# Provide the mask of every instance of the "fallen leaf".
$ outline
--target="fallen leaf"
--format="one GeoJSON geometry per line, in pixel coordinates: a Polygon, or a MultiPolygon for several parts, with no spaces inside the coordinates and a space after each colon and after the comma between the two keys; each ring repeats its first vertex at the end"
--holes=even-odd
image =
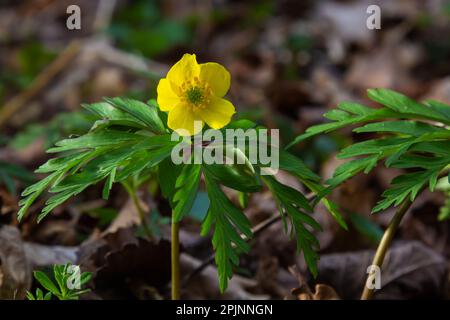
{"type": "MultiPolygon", "coordinates": [[[[446,260],[439,254],[432,249],[415,240],[414,242],[399,242],[387,253],[381,275],[381,289],[376,291],[374,297],[376,299],[415,299],[424,298],[429,299],[440,298],[444,296],[448,268],[446,260]]],[[[371,264],[374,253],[373,249],[354,252],[323,255],[318,264],[318,277],[315,281],[332,286],[342,299],[359,299],[366,280],[366,269],[371,264]]],[[[304,267],[303,270],[302,274],[306,274],[304,267]]]]}
{"type": "Polygon", "coordinates": [[[26,292],[31,286],[31,274],[20,233],[17,228],[10,226],[4,226],[0,228],[0,280],[0,299],[24,299],[26,292]]]}

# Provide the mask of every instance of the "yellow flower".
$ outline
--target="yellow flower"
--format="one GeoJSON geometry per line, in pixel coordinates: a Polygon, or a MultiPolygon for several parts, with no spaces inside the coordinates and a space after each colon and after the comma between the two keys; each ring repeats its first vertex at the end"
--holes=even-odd
{"type": "Polygon", "coordinates": [[[176,63],[169,71],[166,77],[160,80],[157,89],[157,101],[161,110],[168,112],[168,126],[182,135],[194,135],[201,131],[205,122],[213,129],[220,129],[229,123],[233,114],[235,113],[235,109],[232,103],[222,98],[227,92],[230,86],[230,74],[223,66],[217,63],[209,63],[199,64],[197,63],[195,54],[184,54],[181,60],[176,63]],[[198,125],[194,127],[194,121],[198,121],[198,125]]]}

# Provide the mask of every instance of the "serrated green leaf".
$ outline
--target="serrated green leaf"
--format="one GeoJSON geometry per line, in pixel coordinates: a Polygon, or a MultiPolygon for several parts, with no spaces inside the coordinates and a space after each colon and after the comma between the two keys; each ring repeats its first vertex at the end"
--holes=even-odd
{"type": "Polygon", "coordinates": [[[310,204],[304,195],[298,191],[290,187],[279,182],[274,178],[270,176],[262,178],[267,182],[269,182],[270,187],[271,191],[275,194],[281,199],[284,204],[294,205],[311,213],[313,210],[310,204]]]}
{"type": "Polygon", "coordinates": [[[384,122],[371,123],[361,127],[354,129],[353,131],[358,133],[369,132],[389,132],[403,134],[418,137],[422,135],[427,133],[442,132],[448,132],[448,130],[431,125],[426,123],[414,121],[382,121],[384,122]]]}
{"type": "Polygon", "coordinates": [[[181,172],[182,168],[183,168],[184,164],[177,165],[173,163],[173,161],[169,158],[168,158],[159,163],[158,170],[158,180],[161,191],[164,197],[169,200],[170,203],[173,204],[173,196],[175,193],[175,186],[177,178],[181,172]]]}
{"type": "Polygon", "coordinates": [[[386,89],[369,89],[368,94],[369,98],[399,113],[403,114],[419,116],[421,118],[423,118],[442,122],[450,125],[450,119],[444,114],[440,112],[435,109],[428,106],[420,103],[404,95],[394,91],[386,89]]]}
{"type": "Polygon", "coordinates": [[[275,178],[268,176],[261,177],[271,191],[279,207],[280,214],[283,219],[285,214],[290,220],[294,232],[295,230],[298,251],[302,251],[306,262],[311,273],[316,277],[317,275],[317,260],[320,258],[313,248],[319,249],[319,243],[315,236],[303,225],[306,224],[317,230],[321,230],[321,226],[309,215],[304,212],[300,209],[311,208],[305,197],[295,190],[278,182],[275,178]],[[296,198],[302,198],[301,203],[294,199],[296,198]],[[306,201],[307,204],[303,203],[306,201]],[[294,207],[295,205],[299,207],[294,207]]]}
{"type": "Polygon", "coordinates": [[[151,105],[148,105],[140,101],[126,98],[106,98],[105,100],[112,105],[118,109],[134,117],[137,121],[142,122],[146,125],[149,130],[157,134],[164,134],[166,131],[164,125],[159,116],[157,108],[151,105]]]}
{"type": "Polygon", "coordinates": [[[430,188],[434,188],[438,176],[442,168],[438,169],[426,170],[404,174],[396,177],[392,180],[390,188],[383,192],[383,199],[379,201],[372,211],[372,214],[386,209],[392,205],[397,206],[407,199],[414,201],[414,200],[418,193],[426,184],[430,184],[430,188]]]}
{"type": "Polygon", "coordinates": [[[344,230],[348,231],[348,226],[342,215],[340,213],[338,209],[338,207],[335,203],[331,201],[326,198],[322,198],[321,201],[322,201],[324,205],[331,214],[333,217],[344,230]]]}
{"type": "Polygon", "coordinates": [[[183,166],[182,170],[179,176],[177,177],[175,185],[175,193],[173,197],[173,202],[175,206],[173,209],[173,218],[175,222],[179,222],[191,209],[195,199],[198,189],[200,181],[201,171],[201,165],[197,164],[188,164],[183,166]]]}
{"type": "Polygon", "coordinates": [[[142,141],[149,137],[143,135],[113,130],[104,130],[99,132],[92,132],[77,138],[69,139],[62,140],[56,143],[56,147],[48,149],[47,152],[51,153],[62,152],[76,149],[80,149],[95,148],[107,146],[118,146],[122,144],[137,143],[142,141]]]}
{"type": "Polygon", "coordinates": [[[205,235],[214,224],[214,229],[212,241],[216,253],[215,260],[218,268],[219,278],[219,285],[221,292],[225,291],[227,284],[233,273],[233,267],[238,265],[239,261],[238,257],[240,253],[248,252],[249,246],[247,242],[241,237],[240,232],[248,239],[252,237],[251,227],[250,223],[243,213],[233,205],[220,188],[213,178],[205,171],[205,182],[210,202],[209,211],[202,225],[202,235],[205,235]]]}
{"type": "MultiPolygon", "coordinates": [[[[340,165],[336,168],[332,178],[327,180],[326,183],[332,187],[332,189],[359,173],[362,172],[368,173],[375,167],[380,156],[375,154],[364,158],[355,159],[344,163],[340,165]]],[[[319,198],[331,191],[329,190],[324,191],[320,193],[319,198]]]]}
{"type": "Polygon", "coordinates": [[[18,220],[21,221],[24,216],[32,204],[41,193],[52,183],[60,178],[65,172],[55,172],[42,180],[32,185],[24,190],[22,194],[24,198],[19,201],[20,209],[17,215],[18,220]]]}
{"type": "Polygon", "coordinates": [[[341,150],[341,151],[337,156],[337,158],[342,159],[355,157],[364,155],[379,154],[380,156],[384,154],[389,154],[393,153],[404,145],[408,145],[414,141],[414,138],[408,138],[391,137],[379,139],[369,140],[353,144],[341,150]]]}
{"type": "Polygon", "coordinates": [[[279,165],[280,169],[287,171],[303,181],[306,180],[310,180],[316,182],[320,181],[320,177],[317,175],[310,169],[306,166],[302,160],[296,157],[288,152],[280,150],[279,155],[279,165]]]}
{"type": "Polygon", "coordinates": [[[333,122],[316,125],[308,128],[305,133],[298,136],[285,148],[288,149],[304,140],[323,133],[327,133],[333,131],[356,124],[361,123],[373,121],[386,118],[394,117],[398,114],[387,108],[378,109],[374,109],[368,108],[358,104],[348,103],[341,103],[337,108],[347,111],[353,111],[355,114],[349,114],[348,118],[341,118],[340,120],[333,122]]]}
{"type": "MultiPolygon", "coordinates": [[[[146,124],[133,116],[126,113],[106,102],[98,102],[100,103],[86,104],[82,104],[82,107],[90,111],[98,116],[102,120],[99,120],[108,125],[119,125],[132,127],[137,128],[145,128],[146,124]]],[[[99,129],[100,123],[94,125],[92,130],[99,129]]]]}

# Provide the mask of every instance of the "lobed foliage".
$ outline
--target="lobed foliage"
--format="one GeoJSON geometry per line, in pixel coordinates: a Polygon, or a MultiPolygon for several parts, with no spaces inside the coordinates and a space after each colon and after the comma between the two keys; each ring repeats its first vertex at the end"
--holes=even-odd
{"type": "Polygon", "coordinates": [[[38,271],[33,272],[34,277],[42,287],[49,291],[45,293],[39,288],[37,287],[35,295],[28,291],[27,296],[28,300],[51,300],[52,295],[61,300],[78,300],[81,295],[90,291],[90,289],[82,289],[81,287],[88,283],[93,275],[88,272],[83,272],[78,275],[71,272],[70,263],[65,265],[53,265],[53,275],[54,281],[47,276],[44,272],[38,271]],[[79,283],[72,283],[71,277],[79,276],[79,279],[74,279],[75,281],[79,281],[79,283]],[[74,288],[69,288],[69,283],[74,285],[74,288]],[[79,284],[79,288],[75,287],[79,284]]]}
{"type": "Polygon", "coordinates": [[[413,202],[420,190],[427,186],[433,191],[439,178],[449,169],[450,161],[450,106],[436,101],[417,102],[399,93],[385,89],[369,89],[368,94],[370,99],[383,105],[380,109],[371,108],[357,103],[344,102],[324,115],[331,122],[310,127],[305,133],[297,137],[288,147],[293,145],[313,136],[353,125],[361,125],[352,130],[357,133],[374,133],[378,137],[353,144],[341,150],[337,157],[341,159],[350,159],[336,169],[332,178],[326,181],[327,187],[321,192],[319,197],[327,194],[342,183],[360,172],[368,173],[382,161],[386,167],[406,169],[406,173],[399,175],[392,180],[391,187],[383,192],[383,197],[372,210],[378,212],[392,206],[396,206],[408,199],[413,202]]]}
{"type": "MultiPolygon", "coordinates": [[[[241,207],[236,206],[227,196],[222,187],[233,189],[238,195],[243,207],[249,194],[260,191],[265,186],[271,191],[287,230],[296,240],[298,250],[302,251],[310,271],[316,276],[319,244],[312,231],[322,229],[311,214],[317,201],[321,201],[340,225],[346,229],[346,223],[337,210],[337,206],[326,198],[329,193],[345,181],[361,172],[368,173],[382,161],[386,166],[407,170],[392,180],[390,188],[383,193],[383,197],[372,210],[377,212],[406,201],[413,201],[419,192],[427,186],[434,191],[439,178],[447,174],[450,162],[450,106],[434,101],[419,103],[397,92],[381,89],[369,90],[369,97],[384,106],[378,109],[355,103],[345,102],[324,115],[330,122],[311,127],[291,143],[288,147],[314,136],[357,124],[356,133],[373,133],[376,137],[346,147],[338,154],[339,158],[350,159],[336,169],[332,178],[322,185],[319,177],[298,158],[285,150],[279,150],[279,165],[281,169],[296,177],[310,190],[318,196],[312,201],[296,190],[279,182],[274,176],[260,175],[265,166],[261,163],[250,164],[247,154],[233,142],[225,141],[225,148],[231,148],[235,154],[245,159],[244,164],[225,165],[211,164],[174,164],[170,158],[173,147],[180,142],[171,140],[171,131],[167,126],[167,115],[161,112],[153,99],[147,103],[125,98],[109,98],[102,102],[83,106],[97,117],[88,133],[57,142],[48,152],[60,154],[41,166],[36,172],[47,174],[45,178],[25,189],[18,217],[22,219],[34,201],[47,190],[51,194],[38,218],[39,222],[57,206],[95,184],[103,183],[103,197],[108,198],[112,185],[118,182],[126,184],[129,179],[148,177],[150,171],[157,176],[162,193],[172,206],[174,222],[180,221],[191,210],[203,180],[209,200],[208,212],[202,223],[202,236],[212,231],[212,243],[216,253],[215,260],[218,267],[220,288],[224,291],[239,261],[240,254],[250,251],[248,242],[252,237],[251,225],[241,207]]],[[[263,128],[248,120],[240,120],[231,123],[226,127],[236,129],[263,128]]],[[[443,210],[442,216],[448,217],[448,211],[443,210]]]]}
{"type": "MultiPolygon", "coordinates": [[[[59,141],[47,152],[59,154],[38,168],[37,173],[48,174],[45,178],[25,189],[22,194],[21,208],[18,214],[19,219],[23,218],[34,201],[48,189],[50,195],[38,217],[39,222],[56,207],[95,184],[103,183],[103,198],[108,198],[112,185],[118,182],[126,184],[128,180],[148,175],[149,170],[158,177],[161,190],[172,206],[174,222],[180,221],[191,209],[200,187],[203,175],[210,205],[202,226],[202,234],[205,235],[212,230],[212,242],[215,250],[221,290],[225,290],[228,279],[232,276],[234,268],[239,264],[239,255],[249,251],[248,241],[252,236],[251,225],[241,208],[235,205],[222,190],[223,186],[233,189],[241,196],[260,191],[264,184],[268,186],[279,206],[281,214],[285,220],[291,222],[292,236],[296,237],[299,250],[303,251],[310,270],[316,275],[316,270],[318,242],[308,228],[321,229],[311,215],[313,208],[305,196],[296,190],[280,183],[274,178],[266,177],[262,179],[261,171],[265,166],[259,163],[252,165],[248,160],[248,155],[233,142],[225,141],[225,148],[231,148],[234,153],[245,159],[244,164],[227,165],[211,164],[185,164],[175,165],[170,158],[172,148],[180,142],[171,140],[171,131],[167,126],[166,114],[160,112],[154,100],[147,103],[125,98],[109,98],[102,102],[83,106],[95,114],[97,118],[89,132],[83,135],[59,141]]],[[[313,191],[319,190],[320,178],[304,165],[300,159],[285,151],[280,151],[280,168],[294,175],[302,181],[313,191]]],[[[245,120],[231,122],[228,127],[245,129],[258,127],[253,122],[245,120]]],[[[335,205],[324,199],[334,216],[338,218],[341,224],[345,224],[335,209],[335,205]]]]}

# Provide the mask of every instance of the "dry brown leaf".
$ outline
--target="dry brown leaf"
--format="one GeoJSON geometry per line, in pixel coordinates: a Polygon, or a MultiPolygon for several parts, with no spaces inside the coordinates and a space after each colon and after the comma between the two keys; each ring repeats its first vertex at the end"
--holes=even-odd
{"type": "Polygon", "coordinates": [[[306,291],[306,293],[304,287],[297,288],[292,290],[292,294],[296,296],[298,300],[338,300],[340,299],[338,295],[335,290],[331,287],[327,285],[321,284],[316,284],[315,287],[315,292],[306,291]]]}
{"type": "MultiPolygon", "coordinates": [[[[236,275],[229,281],[227,290],[222,294],[220,294],[217,269],[213,266],[210,265],[204,269],[201,273],[194,276],[189,284],[189,287],[182,291],[182,298],[189,299],[232,299],[243,300],[266,299],[270,297],[266,295],[256,294],[251,291],[255,291],[258,284],[255,280],[236,275]]],[[[188,274],[198,267],[202,262],[186,254],[181,254],[180,261],[182,274],[188,274]]]]}
{"type": "MultiPolygon", "coordinates": [[[[419,242],[399,242],[387,254],[382,270],[381,279],[381,289],[375,292],[375,299],[394,299],[443,298],[448,268],[446,260],[438,253],[419,242]]],[[[315,281],[332,286],[342,299],[359,299],[367,276],[366,272],[367,268],[372,262],[374,251],[370,250],[322,255],[318,265],[318,277],[315,281]]],[[[302,273],[306,274],[306,270],[302,273]]]]}
{"type": "Polygon", "coordinates": [[[0,287],[0,299],[24,299],[26,292],[31,286],[31,274],[20,233],[17,228],[10,226],[4,226],[0,228],[0,276],[1,280],[0,287]]]}

